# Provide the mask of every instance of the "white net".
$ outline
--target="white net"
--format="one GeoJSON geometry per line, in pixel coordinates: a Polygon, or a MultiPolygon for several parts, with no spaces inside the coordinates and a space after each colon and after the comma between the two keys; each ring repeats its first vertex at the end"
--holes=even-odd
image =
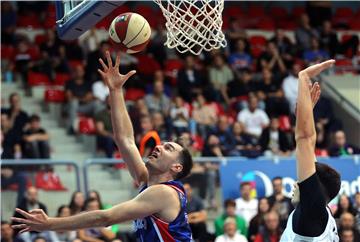
{"type": "Polygon", "coordinates": [[[226,46],[226,42],[225,37],[222,31],[222,26],[223,22],[222,17],[222,13],[224,6],[224,0],[153,0],[159,5],[166,20],[167,38],[165,45],[169,48],[176,48],[181,53],[190,51],[192,54],[199,55],[203,49],[204,50],[208,51],[226,46]]]}

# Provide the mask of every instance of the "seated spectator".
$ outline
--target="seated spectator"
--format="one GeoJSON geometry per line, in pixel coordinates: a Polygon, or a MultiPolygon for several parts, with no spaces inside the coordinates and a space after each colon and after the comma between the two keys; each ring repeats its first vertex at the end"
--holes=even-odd
{"type": "Polygon", "coordinates": [[[320,49],[319,42],[317,38],[313,37],[311,40],[311,48],[307,50],[304,51],[303,58],[307,63],[315,63],[321,62],[329,58],[329,53],[326,51],[322,49],[320,49]]]}
{"type": "Polygon", "coordinates": [[[333,217],[337,219],[340,218],[343,213],[347,212],[355,216],[357,212],[354,208],[352,203],[350,199],[347,195],[344,194],[340,196],[338,202],[337,209],[333,217]]]}
{"type": "Polygon", "coordinates": [[[179,70],[178,74],[177,75],[177,85],[179,93],[179,94],[185,101],[190,103],[198,94],[202,93],[202,89],[205,85],[206,84],[205,80],[200,71],[198,71],[195,67],[195,57],[191,55],[189,55],[185,57],[185,65],[183,69],[179,70]]]}
{"type": "Polygon", "coordinates": [[[139,151],[141,156],[143,157],[147,157],[152,151],[156,146],[161,144],[161,140],[159,135],[157,131],[155,130],[152,122],[150,116],[142,116],[140,120],[142,130],[142,134],[141,138],[139,142],[139,151]]]}
{"type": "Polygon", "coordinates": [[[228,61],[232,69],[235,73],[238,77],[240,73],[245,69],[251,69],[252,67],[252,57],[246,51],[246,45],[244,40],[239,38],[236,42],[235,47],[235,52],[230,55],[228,61]]]}
{"type": "Polygon", "coordinates": [[[306,14],[302,14],[300,20],[300,25],[295,31],[295,35],[297,46],[299,51],[302,52],[311,48],[311,41],[313,37],[317,38],[319,37],[317,31],[313,28],[311,27],[308,15],[306,14]]]}
{"type": "Polygon", "coordinates": [[[68,81],[65,86],[65,92],[67,103],[66,108],[68,115],[68,122],[67,127],[70,134],[74,132],[73,125],[77,116],[77,112],[87,116],[94,116],[94,114],[98,112],[104,108],[104,104],[94,98],[92,92],[90,83],[84,81],[84,69],[80,66],[76,66],[75,68],[73,80],[68,81]]]}
{"type": "Polygon", "coordinates": [[[156,111],[157,112],[153,112],[151,116],[151,120],[154,128],[158,134],[160,138],[160,140],[169,140],[172,138],[172,134],[165,121],[163,113],[156,111]]]}
{"type": "Polygon", "coordinates": [[[205,136],[208,131],[212,129],[215,125],[217,121],[217,111],[214,105],[208,104],[207,105],[205,97],[201,94],[199,94],[196,99],[197,102],[194,104],[194,108],[192,112],[192,117],[193,119],[196,123],[197,129],[199,132],[201,136],[205,136]]]}
{"type": "Polygon", "coordinates": [[[279,80],[274,77],[272,73],[269,69],[262,69],[262,81],[258,84],[257,93],[260,100],[265,102],[265,109],[267,114],[280,116],[281,115],[289,115],[289,105],[284,96],[284,94],[281,88],[281,84],[279,80]]]}
{"type": "Polygon", "coordinates": [[[207,241],[207,229],[206,227],[207,213],[201,200],[201,199],[196,196],[192,191],[192,187],[187,183],[185,183],[184,186],[187,198],[186,211],[188,215],[188,221],[190,225],[192,233],[193,238],[194,240],[203,241],[207,241]]]}
{"type": "Polygon", "coordinates": [[[247,40],[248,37],[246,32],[244,28],[241,27],[240,22],[242,20],[231,17],[229,23],[229,27],[226,33],[226,35],[228,42],[229,50],[231,53],[235,52],[236,47],[236,43],[238,39],[242,39],[245,41],[246,45],[246,51],[249,52],[249,44],[247,40]]]}
{"type": "Polygon", "coordinates": [[[27,174],[24,172],[22,167],[10,166],[6,166],[2,165],[1,170],[1,189],[7,189],[10,185],[14,184],[18,184],[17,193],[16,206],[18,206],[21,204],[25,197],[25,193],[27,184],[27,174]]]}
{"type": "Polygon", "coordinates": [[[85,200],[84,195],[83,193],[79,191],[75,191],[72,195],[71,198],[69,205],[70,210],[71,214],[71,215],[75,215],[81,212],[84,205],[85,200]]]}
{"type": "MultiPolygon", "coordinates": [[[[81,242],[81,240],[77,239],[77,236],[76,231],[56,231],[55,234],[56,241],[69,242],[81,242]]],[[[58,208],[57,213],[57,217],[67,217],[71,215],[71,211],[69,207],[66,205],[62,205],[58,208]]]]}
{"type": "Polygon", "coordinates": [[[246,221],[241,217],[235,214],[236,208],[236,203],[235,201],[231,199],[227,199],[224,203],[224,214],[223,214],[216,218],[214,222],[215,230],[215,235],[218,236],[224,234],[224,228],[225,222],[227,218],[232,218],[235,220],[236,224],[236,230],[241,234],[245,236],[247,236],[247,228],[246,221]]]}
{"type": "Polygon", "coordinates": [[[153,85],[153,93],[145,95],[145,102],[150,112],[160,112],[167,116],[169,115],[170,105],[170,100],[168,96],[164,93],[164,83],[161,81],[155,81],[153,85]]]}
{"type": "Polygon", "coordinates": [[[209,69],[209,75],[210,83],[211,83],[214,90],[215,97],[215,101],[220,102],[225,101],[227,104],[230,101],[227,94],[226,89],[227,84],[234,79],[234,76],[232,71],[226,63],[223,56],[221,55],[216,55],[214,58],[213,64],[209,69]]]}
{"type": "Polygon", "coordinates": [[[112,158],[114,153],[116,150],[116,146],[113,137],[113,132],[111,118],[110,112],[110,108],[111,108],[109,103],[110,101],[109,97],[107,97],[106,100],[107,107],[101,111],[95,114],[96,139],[97,147],[105,152],[107,158],[112,158]]]}
{"type": "Polygon", "coordinates": [[[270,208],[272,210],[277,212],[279,216],[280,220],[280,227],[284,230],[286,226],[289,214],[294,210],[294,207],[291,202],[290,198],[284,195],[282,177],[275,177],[272,179],[273,193],[273,194],[267,198],[269,202],[270,208]]]}
{"type": "Polygon", "coordinates": [[[248,241],[246,237],[238,232],[237,229],[237,224],[235,219],[231,217],[229,217],[225,219],[223,227],[224,233],[225,234],[218,235],[215,240],[215,242],[246,242],[248,241]]]}
{"type": "Polygon", "coordinates": [[[340,241],[343,242],[357,242],[357,240],[355,240],[354,230],[350,229],[344,229],[340,231],[339,232],[340,241]]]}
{"type": "Polygon", "coordinates": [[[296,54],[295,51],[295,47],[289,38],[285,35],[283,30],[281,29],[276,29],[275,31],[275,35],[270,40],[270,42],[273,42],[277,48],[282,59],[284,63],[287,68],[291,68],[290,67],[296,54]]]}
{"type": "Polygon", "coordinates": [[[281,56],[278,49],[274,42],[272,42],[268,41],[266,47],[265,51],[261,54],[257,60],[257,69],[258,71],[262,71],[263,69],[267,69],[269,70],[276,75],[281,75],[285,73],[286,71],[286,67],[284,61],[281,56]]]}
{"type": "Polygon", "coordinates": [[[106,51],[110,51],[110,44],[106,41],[102,41],[99,47],[94,51],[90,52],[87,56],[85,73],[85,79],[90,83],[92,83],[100,79],[102,79],[101,78],[97,70],[102,67],[101,66],[98,60],[101,58],[104,60],[106,59],[105,55],[106,51]]]}
{"type": "MultiPolygon", "coordinates": [[[[83,241],[89,241],[98,242],[103,241],[120,242],[118,241],[120,240],[116,239],[116,235],[109,229],[104,227],[96,227],[98,228],[94,228],[82,229],[78,230],[78,237],[83,241]]],[[[91,211],[98,210],[100,209],[100,205],[97,199],[93,198],[88,198],[85,202],[84,207],[84,211],[91,211]]]]}
{"type": "Polygon", "coordinates": [[[355,225],[355,219],[354,215],[348,212],[344,212],[340,217],[339,225],[339,232],[341,235],[341,231],[344,230],[349,229],[353,230],[354,236],[354,241],[359,241],[360,239],[360,234],[355,225]]]}
{"type": "Polygon", "coordinates": [[[297,101],[298,91],[298,74],[299,72],[302,68],[300,64],[301,63],[295,62],[292,66],[292,68],[288,76],[283,80],[282,85],[282,89],[284,93],[284,95],[290,105],[290,112],[295,115],[295,110],[297,101]]]}
{"type": "Polygon", "coordinates": [[[15,30],[16,28],[17,12],[11,2],[10,2],[5,1],[1,2],[1,29],[2,27],[1,34],[1,44],[8,44],[12,45],[15,43],[16,39],[15,30]]]}
{"type": "Polygon", "coordinates": [[[211,134],[206,138],[204,146],[202,153],[202,156],[209,157],[224,157],[223,153],[222,152],[219,138],[215,135],[213,134],[211,134]]]}
{"type": "Polygon", "coordinates": [[[137,140],[141,139],[138,137],[141,136],[142,132],[141,123],[140,121],[142,116],[148,116],[151,114],[150,113],[145,102],[143,98],[141,98],[134,101],[136,102],[132,105],[129,104],[129,102],[126,104],[130,106],[129,111],[129,115],[131,119],[133,122],[134,134],[136,138],[136,140],[137,140]]]}
{"type": "Polygon", "coordinates": [[[275,242],[279,241],[282,233],[282,230],[279,224],[279,217],[277,213],[273,211],[268,211],[264,216],[264,225],[263,227],[259,229],[259,232],[256,236],[254,242],[263,242],[267,241],[271,242],[275,242]]]}
{"type": "Polygon", "coordinates": [[[321,125],[324,130],[328,133],[341,129],[342,126],[340,121],[336,119],[331,101],[327,96],[321,95],[315,107],[314,108],[314,117],[315,123],[321,125]]]}
{"type": "Polygon", "coordinates": [[[328,152],[330,156],[334,156],[332,157],[339,156],[346,156],[355,154],[359,154],[360,152],[358,148],[346,142],[346,137],[344,131],[340,130],[336,132],[335,131],[334,137],[335,141],[333,146],[330,147],[328,152]]]}
{"type": "Polygon", "coordinates": [[[222,154],[224,154],[224,156],[235,156],[239,155],[235,148],[235,141],[232,134],[228,116],[223,115],[219,117],[217,125],[215,129],[214,134],[219,138],[221,150],[222,150],[222,154]]]}
{"type": "Polygon", "coordinates": [[[29,125],[28,129],[25,130],[23,135],[24,145],[24,157],[28,158],[32,158],[49,159],[50,157],[50,153],[49,136],[46,131],[46,130],[41,127],[40,118],[39,116],[35,114],[30,117],[29,125]]]}
{"type": "Polygon", "coordinates": [[[235,148],[239,155],[251,158],[254,158],[261,155],[261,150],[259,145],[258,145],[256,140],[255,140],[249,135],[243,132],[243,128],[240,122],[234,122],[232,130],[233,138],[235,141],[235,148]]]}
{"type": "Polygon", "coordinates": [[[262,133],[259,140],[259,144],[265,156],[289,156],[291,153],[291,148],[292,148],[286,133],[285,132],[280,130],[279,127],[279,119],[274,117],[270,119],[270,126],[262,131],[262,133]]]}
{"type": "Polygon", "coordinates": [[[329,55],[332,59],[334,57],[339,50],[339,43],[338,39],[337,34],[332,28],[331,22],[327,20],[323,22],[322,27],[319,31],[320,39],[320,47],[324,49],[329,55]]]}
{"type": "Polygon", "coordinates": [[[356,228],[360,233],[360,192],[356,192],[356,193],[354,197],[354,208],[356,211],[356,217],[355,215],[356,223],[356,228]]]}
{"type": "Polygon", "coordinates": [[[252,242],[256,239],[255,238],[259,231],[259,228],[264,226],[264,215],[268,212],[270,211],[270,206],[268,201],[267,198],[264,197],[259,199],[258,207],[258,211],[256,215],[252,218],[249,224],[248,231],[248,240],[251,242],[252,242]]]}
{"type": "Polygon", "coordinates": [[[245,220],[247,225],[248,225],[251,219],[257,214],[258,206],[258,200],[255,198],[251,198],[251,189],[252,191],[251,184],[248,182],[242,182],[240,185],[240,197],[235,200],[236,202],[236,214],[239,216],[243,217],[245,220]]]}
{"type": "Polygon", "coordinates": [[[94,97],[98,100],[102,102],[106,102],[106,99],[109,95],[109,89],[106,85],[103,79],[100,79],[92,84],[92,93],[94,97]]]}
{"type": "Polygon", "coordinates": [[[5,221],[1,221],[1,241],[4,242],[26,242],[22,239],[18,237],[20,236],[16,235],[15,237],[14,232],[14,231],[11,226],[11,224],[5,221]]]}
{"type": "Polygon", "coordinates": [[[4,159],[18,159],[22,158],[22,150],[21,146],[22,140],[21,133],[19,133],[17,129],[12,127],[12,125],[8,115],[4,113],[1,113],[1,141],[2,147],[1,158],[4,159]]]}
{"type": "Polygon", "coordinates": [[[189,110],[185,105],[184,101],[180,96],[176,96],[174,101],[174,105],[172,106],[170,110],[170,114],[172,125],[175,130],[176,135],[178,136],[182,133],[187,131],[189,126],[189,110]]]}
{"type": "Polygon", "coordinates": [[[262,110],[258,108],[258,100],[255,96],[251,96],[249,100],[249,107],[239,112],[237,119],[244,127],[245,133],[255,137],[255,138],[259,138],[261,134],[263,129],[267,127],[269,124],[269,119],[267,114],[262,110]]]}

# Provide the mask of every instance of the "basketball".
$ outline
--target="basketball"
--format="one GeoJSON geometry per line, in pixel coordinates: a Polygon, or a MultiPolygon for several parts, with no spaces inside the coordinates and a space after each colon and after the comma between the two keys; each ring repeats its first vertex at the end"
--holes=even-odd
{"type": "Polygon", "coordinates": [[[151,33],[151,29],[149,24],[147,20],[142,16],[136,13],[128,12],[129,13],[124,13],[116,17],[112,22],[110,26],[109,31],[110,38],[113,43],[115,47],[127,53],[136,53],[141,51],[145,48],[148,43],[150,39],[151,33]]]}

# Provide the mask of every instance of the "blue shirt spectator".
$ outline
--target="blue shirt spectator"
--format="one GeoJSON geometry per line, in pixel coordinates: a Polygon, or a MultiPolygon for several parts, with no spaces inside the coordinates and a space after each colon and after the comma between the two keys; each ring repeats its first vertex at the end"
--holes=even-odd
{"type": "Polygon", "coordinates": [[[236,42],[236,52],[230,55],[229,60],[229,62],[231,66],[234,71],[239,71],[243,69],[251,68],[252,58],[249,54],[245,52],[245,44],[244,40],[240,39],[236,42]]]}

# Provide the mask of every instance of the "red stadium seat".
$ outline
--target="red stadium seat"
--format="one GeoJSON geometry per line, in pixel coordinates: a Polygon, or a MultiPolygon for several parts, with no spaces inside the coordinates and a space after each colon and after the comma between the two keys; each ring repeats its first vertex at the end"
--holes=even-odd
{"type": "Polygon", "coordinates": [[[356,73],[352,63],[352,60],[350,59],[337,59],[335,64],[336,70],[336,74],[352,73],[356,73]]]}
{"type": "Polygon", "coordinates": [[[79,66],[84,67],[84,65],[83,60],[69,60],[68,62],[69,66],[73,68],[79,66]]]}
{"type": "Polygon", "coordinates": [[[354,13],[353,12],[351,8],[345,7],[339,7],[341,8],[337,8],[335,14],[336,17],[352,17],[354,13]]]}
{"type": "Polygon", "coordinates": [[[47,39],[46,35],[42,34],[39,34],[35,36],[35,43],[38,45],[40,45],[46,41],[47,39]]]}
{"type": "MultiPolygon", "coordinates": [[[[3,190],[6,190],[17,191],[18,189],[18,184],[14,183],[16,184],[12,184],[10,185],[5,189],[3,190]]],[[[32,186],[33,186],[31,179],[28,177],[26,179],[26,187],[28,188],[32,186]]]]}
{"type": "Polygon", "coordinates": [[[279,21],[278,21],[276,25],[278,26],[276,27],[282,29],[287,30],[295,30],[297,26],[297,24],[290,18],[285,20],[279,21]]]}
{"type": "Polygon", "coordinates": [[[136,7],[134,12],[135,12],[141,15],[147,19],[149,19],[153,17],[154,15],[154,8],[150,7],[151,6],[142,5],[138,4],[140,5],[136,5],[138,6],[136,7]]]}
{"type": "Polygon", "coordinates": [[[67,188],[64,187],[58,175],[52,172],[39,172],[36,174],[35,181],[35,185],[38,189],[42,189],[48,191],[67,191],[67,188]]]}
{"type": "Polygon", "coordinates": [[[352,30],[360,30],[360,21],[358,19],[354,18],[355,19],[351,19],[353,20],[349,23],[351,31],[352,30]]]}
{"type": "Polygon", "coordinates": [[[296,7],[292,9],[292,17],[294,17],[296,19],[300,17],[301,15],[305,13],[305,8],[303,7],[296,7]]]}
{"type": "Polygon", "coordinates": [[[79,117],[78,126],[78,132],[82,134],[95,134],[96,132],[95,123],[93,119],[88,117],[81,116],[79,117]]]}
{"type": "Polygon", "coordinates": [[[261,19],[256,25],[257,30],[258,29],[267,30],[274,30],[275,28],[275,24],[273,20],[272,19],[264,18],[265,19],[261,19]]]}
{"type": "Polygon", "coordinates": [[[32,14],[28,14],[30,15],[23,16],[19,16],[17,22],[17,26],[19,27],[23,27],[30,28],[28,27],[35,28],[40,28],[41,26],[40,22],[39,21],[39,16],[32,14]]]}
{"type": "Polygon", "coordinates": [[[1,59],[3,59],[12,60],[14,57],[15,52],[15,48],[13,46],[9,45],[5,45],[1,44],[1,59]]]}
{"type": "Polygon", "coordinates": [[[260,18],[264,16],[266,16],[264,8],[261,6],[252,5],[254,6],[250,6],[248,10],[248,16],[252,18],[260,18]]]}
{"type": "Polygon", "coordinates": [[[279,129],[283,131],[290,131],[291,129],[291,125],[290,118],[288,116],[284,115],[279,117],[279,129]]]}
{"type": "Polygon", "coordinates": [[[52,87],[46,89],[44,95],[44,99],[46,103],[63,103],[65,100],[65,92],[62,87],[52,87]]]}
{"type": "Polygon", "coordinates": [[[50,80],[49,80],[48,76],[42,73],[34,72],[30,71],[28,74],[28,79],[27,81],[30,86],[44,85],[48,85],[50,84],[50,80]]]}
{"type": "Polygon", "coordinates": [[[137,71],[145,75],[153,75],[156,70],[160,70],[161,68],[160,64],[152,57],[148,55],[144,54],[139,54],[141,55],[137,56],[138,60],[137,71]]]}
{"type": "Polygon", "coordinates": [[[316,148],[315,151],[315,155],[321,157],[328,157],[328,153],[326,149],[322,149],[316,148]]]}
{"type": "Polygon", "coordinates": [[[273,7],[271,8],[270,9],[270,17],[274,17],[276,19],[281,20],[279,19],[284,19],[288,17],[288,13],[287,9],[286,9],[282,7],[273,7]]]}
{"type": "Polygon", "coordinates": [[[243,9],[239,6],[233,6],[225,8],[223,15],[223,17],[228,18],[226,19],[233,18],[239,18],[239,17],[244,15],[243,9]]]}
{"type": "Polygon", "coordinates": [[[263,36],[257,35],[253,35],[255,36],[251,36],[249,41],[250,41],[251,54],[255,57],[259,57],[260,55],[263,51],[267,42],[266,38],[263,36]]]}
{"type": "Polygon", "coordinates": [[[71,79],[71,76],[69,74],[65,73],[56,73],[55,77],[55,81],[54,84],[56,85],[63,86],[65,83],[71,79]]]}
{"type": "Polygon", "coordinates": [[[135,88],[128,88],[127,90],[126,88],[125,96],[125,100],[134,101],[135,101],[144,97],[145,95],[145,91],[141,89],[135,88]]]}

